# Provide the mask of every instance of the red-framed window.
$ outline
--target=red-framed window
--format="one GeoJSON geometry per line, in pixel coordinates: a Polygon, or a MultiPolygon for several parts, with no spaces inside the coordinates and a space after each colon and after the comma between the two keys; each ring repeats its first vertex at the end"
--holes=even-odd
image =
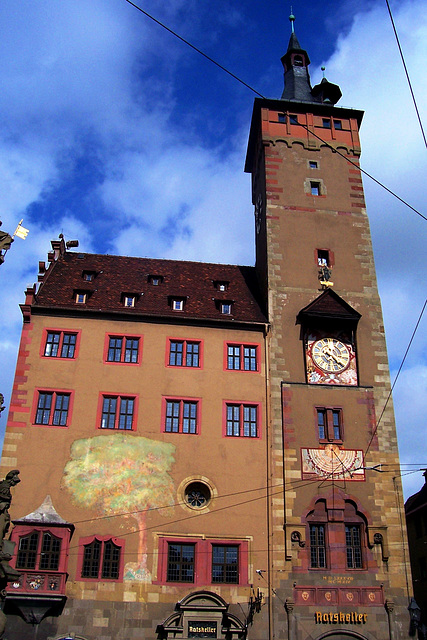
{"type": "Polygon", "coordinates": [[[99,398],[97,423],[100,429],[129,431],[134,429],[136,424],[138,403],[138,397],[134,395],[116,394],[102,393],[99,398]]]}
{"type": "Polygon", "coordinates": [[[175,338],[167,338],[167,343],[166,366],[173,367],[196,368],[202,368],[202,341],[198,340],[175,338]]]}
{"type": "Polygon", "coordinates": [[[198,539],[194,538],[159,538],[159,554],[158,577],[157,583],[164,584],[186,585],[191,584],[234,584],[243,585],[248,584],[248,541],[244,540],[198,539]]]}
{"type": "Polygon", "coordinates": [[[197,398],[186,398],[164,397],[162,407],[162,431],[166,433],[176,433],[196,435],[200,433],[200,425],[201,399],[197,398]]]}
{"type": "Polygon", "coordinates": [[[142,357],[142,351],[143,339],[141,335],[128,335],[107,333],[105,337],[104,350],[104,362],[107,363],[133,365],[139,365],[142,357]]]}
{"type": "Polygon", "coordinates": [[[32,424],[40,426],[69,427],[71,420],[74,392],[70,390],[36,389],[33,401],[32,424]]]}
{"type": "Polygon", "coordinates": [[[76,359],[78,355],[81,331],[79,330],[68,330],[52,328],[48,328],[43,330],[40,353],[41,357],[67,360],[76,359]]]}
{"type": "Polygon", "coordinates": [[[65,588],[70,538],[73,529],[72,525],[23,525],[16,522],[11,534],[11,540],[16,543],[14,555],[10,562],[12,567],[18,569],[21,574],[20,578],[15,580],[12,587],[8,585],[8,590],[17,593],[65,593],[65,588]]]}
{"type": "Polygon", "coordinates": [[[225,437],[260,438],[260,403],[254,403],[224,401],[224,426],[223,431],[225,437]]]}
{"type": "Polygon", "coordinates": [[[224,342],[224,369],[229,370],[240,371],[259,372],[259,361],[260,345],[253,343],[244,343],[224,342]]]}
{"type": "Polygon", "coordinates": [[[113,536],[101,536],[95,535],[79,539],[79,545],[76,580],[81,580],[96,581],[100,580],[113,581],[122,581],[123,577],[124,555],[124,548],[125,544],[124,540],[113,536]]]}
{"type": "Polygon", "coordinates": [[[341,408],[320,407],[316,407],[316,413],[317,429],[319,441],[324,443],[329,442],[343,442],[343,413],[341,408]]]}

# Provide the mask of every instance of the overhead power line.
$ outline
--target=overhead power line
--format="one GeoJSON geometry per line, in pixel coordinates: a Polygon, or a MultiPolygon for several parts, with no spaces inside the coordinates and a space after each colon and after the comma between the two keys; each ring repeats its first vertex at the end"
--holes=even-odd
{"type": "Polygon", "coordinates": [[[395,37],[404,69],[415,109],[418,120],[426,148],[427,146],[427,141],[423,126],[412,85],[403,53],[391,10],[388,0],[386,0],[386,3],[395,37]]]}
{"type": "MultiPolygon", "coordinates": [[[[205,53],[200,49],[156,18],[143,9],[138,5],[130,0],[124,0],[129,4],[148,18],[195,51],[200,55],[254,93],[259,97],[263,99],[268,99],[248,83],[244,81],[224,66],[219,63],[213,58],[205,53]]],[[[427,221],[427,216],[424,215],[398,195],[369,173],[356,165],[361,172],[414,212],[422,218],[427,221]]],[[[335,152],[346,160],[351,163],[349,159],[312,131],[309,131],[316,137],[335,152]]]]}
{"type": "Polygon", "coordinates": [[[409,351],[413,341],[416,334],[427,304],[427,299],[426,299],[422,308],[404,355],[392,385],[381,413],[374,430],[367,448],[365,453],[365,457],[368,452],[372,444],[374,438],[376,434],[380,423],[390,399],[400,374],[409,351]]]}

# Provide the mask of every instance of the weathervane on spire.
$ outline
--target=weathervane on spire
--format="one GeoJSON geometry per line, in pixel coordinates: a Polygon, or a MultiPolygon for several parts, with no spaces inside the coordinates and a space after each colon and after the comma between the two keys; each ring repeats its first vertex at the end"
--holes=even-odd
{"type": "Polygon", "coordinates": [[[294,33],[294,26],[295,16],[293,15],[292,6],[291,7],[291,13],[289,17],[289,22],[290,20],[291,24],[292,33],[294,33]]]}

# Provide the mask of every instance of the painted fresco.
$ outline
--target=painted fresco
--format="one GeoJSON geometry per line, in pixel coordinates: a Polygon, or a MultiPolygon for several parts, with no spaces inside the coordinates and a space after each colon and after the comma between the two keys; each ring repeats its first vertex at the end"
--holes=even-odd
{"type": "Polygon", "coordinates": [[[340,449],[336,444],[329,444],[321,449],[301,449],[302,465],[302,475],[303,479],[308,479],[320,476],[322,479],[329,480],[364,481],[365,477],[362,450],[352,450],[340,449]]]}
{"type": "Polygon", "coordinates": [[[65,466],[61,485],[70,492],[73,503],[82,508],[94,509],[102,516],[120,516],[136,521],[132,530],[139,533],[137,562],[129,562],[124,566],[124,580],[151,581],[151,575],[147,567],[146,526],[147,513],[152,509],[156,509],[156,513],[167,515],[175,500],[174,484],[169,472],[174,462],[175,445],[146,438],[116,433],[118,434],[76,440],[71,447],[70,459],[65,466]]]}

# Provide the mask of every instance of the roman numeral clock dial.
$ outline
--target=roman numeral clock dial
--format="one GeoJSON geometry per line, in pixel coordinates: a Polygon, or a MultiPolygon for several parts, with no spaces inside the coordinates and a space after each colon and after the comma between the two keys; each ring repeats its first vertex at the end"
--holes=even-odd
{"type": "Polygon", "coordinates": [[[330,373],[338,373],[344,371],[348,366],[350,362],[350,353],[346,345],[340,341],[334,338],[324,338],[314,342],[312,349],[312,359],[316,366],[320,368],[323,371],[330,373]]]}
{"type": "Polygon", "coordinates": [[[358,385],[358,380],[355,348],[350,341],[343,341],[333,337],[320,337],[314,333],[307,336],[307,341],[305,349],[306,357],[306,367],[307,381],[309,384],[358,385]]]}

